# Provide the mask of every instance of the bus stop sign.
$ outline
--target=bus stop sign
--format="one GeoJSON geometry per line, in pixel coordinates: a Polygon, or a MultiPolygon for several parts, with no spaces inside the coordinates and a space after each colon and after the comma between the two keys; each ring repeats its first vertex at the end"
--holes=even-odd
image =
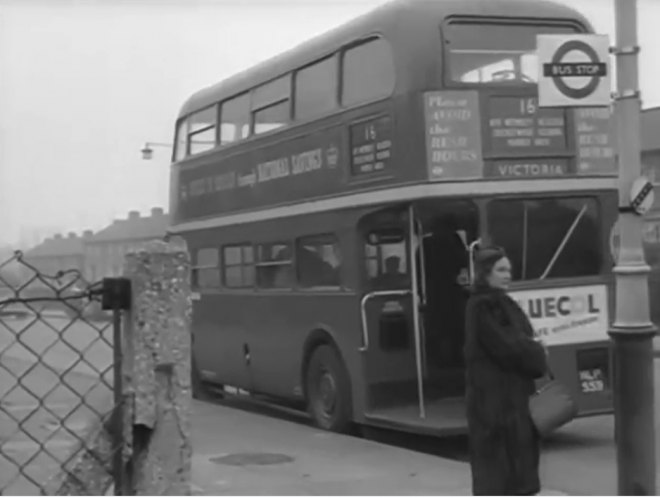
{"type": "Polygon", "coordinates": [[[537,35],[537,52],[539,67],[539,107],[585,107],[610,106],[611,74],[609,64],[609,39],[607,35],[537,35]]]}

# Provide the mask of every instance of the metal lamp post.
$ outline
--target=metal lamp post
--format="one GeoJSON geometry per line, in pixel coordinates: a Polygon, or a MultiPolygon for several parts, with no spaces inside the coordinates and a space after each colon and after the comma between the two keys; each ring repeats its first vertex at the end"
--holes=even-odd
{"type": "Polygon", "coordinates": [[[163,147],[172,148],[173,144],[169,143],[153,142],[145,142],[141,151],[143,160],[148,160],[152,159],[153,155],[153,147],[163,147]]]}
{"type": "Polygon", "coordinates": [[[630,207],[634,202],[633,183],[642,175],[640,134],[641,128],[641,103],[638,85],[637,0],[615,0],[616,30],[617,83],[618,91],[615,108],[618,131],[618,149],[620,184],[620,248],[614,271],[616,279],[616,302],[615,319],[609,331],[614,347],[614,376],[615,436],[617,449],[618,491],[619,495],[656,495],[654,410],[653,340],[656,330],[650,320],[647,276],[650,270],[645,261],[642,243],[642,217],[630,207]]]}

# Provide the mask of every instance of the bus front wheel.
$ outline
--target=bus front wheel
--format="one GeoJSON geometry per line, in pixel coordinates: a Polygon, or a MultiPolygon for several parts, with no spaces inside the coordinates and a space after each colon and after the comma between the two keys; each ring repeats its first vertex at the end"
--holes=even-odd
{"type": "Polygon", "coordinates": [[[317,426],[323,429],[334,432],[347,432],[351,424],[351,411],[350,384],[347,371],[335,349],[327,345],[322,345],[314,350],[308,365],[306,376],[306,386],[308,409],[317,426]]]}

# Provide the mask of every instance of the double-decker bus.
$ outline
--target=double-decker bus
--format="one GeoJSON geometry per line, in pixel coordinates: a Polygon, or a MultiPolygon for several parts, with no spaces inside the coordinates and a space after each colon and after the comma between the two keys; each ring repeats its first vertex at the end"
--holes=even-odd
{"type": "Polygon", "coordinates": [[[261,64],[194,94],[183,104],[176,124],[171,193],[172,232],[185,238],[193,258],[193,363],[199,391],[208,385],[294,403],[304,402],[318,427],[342,432],[355,423],[439,435],[465,432],[464,318],[471,268],[470,252],[481,242],[505,247],[512,261],[515,282],[511,290],[549,346],[549,361],[556,378],[572,390],[582,416],[612,412],[610,357],[608,335],[612,259],[607,241],[617,213],[617,177],[610,108],[542,108],[538,107],[536,35],[592,33],[588,20],[569,7],[539,0],[453,0],[414,2],[396,0],[261,64]]]}

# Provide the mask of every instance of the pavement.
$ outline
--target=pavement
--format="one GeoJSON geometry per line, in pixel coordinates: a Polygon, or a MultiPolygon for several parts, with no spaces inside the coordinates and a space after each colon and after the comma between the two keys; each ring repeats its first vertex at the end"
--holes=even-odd
{"type": "MultiPolygon", "coordinates": [[[[236,408],[235,404],[194,401],[192,413],[193,473],[193,493],[200,495],[470,495],[470,470],[466,463],[363,439],[325,432],[312,427],[301,417],[276,417],[236,408]]],[[[21,390],[4,393],[17,383],[15,378],[34,363],[34,355],[20,344],[14,344],[7,352],[0,370],[0,399],[14,416],[29,418],[22,431],[29,430],[38,440],[52,434],[51,443],[64,453],[72,442],[65,432],[56,434],[52,419],[58,420],[60,410],[67,411],[72,404],[97,376],[88,365],[80,363],[74,367],[68,383],[72,388],[55,391],[44,401],[57,412],[55,417],[41,410],[31,415],[36,400],[21,390]],[[9,356],[22,360],[14,366],[7,362],[9,356]]],[[[555,448],[554,467],[549,468],[547,454],[543,477],[554,486],[564,488],[564,480],[579,467],[572,479],[591,483],[597,473],[589,474],[579,458],[595,462],[599,472],[615,460],[610,446],[597,446],[604,440],[610,445],[612,428],[607,426],[603,437],[589,440],[588,427],[575,428],[577,433],[588,436],[586,440],[578,439],[585,452],[572,459],[555,448]],[[599,450],[603,453],[601,461],[594,457],[599,450]]],[[[75,363],[79,354],[61,341],[52,345],[53,331],[36,325],[22,334],[22,341],[52,367],[60,369],[75,363]]],[[[101,334],[84,323],[78,323],[62,332],[62,337],[85,353],[86,361],[101,371],[112,362],[112,350],[108,343],[92,342],[101,334]]],[[[28,445],[28,435],[2,443],[16,428],[14,423],[0,416],[0,444],[18,458],[29,458],[35,449],[28,445]]],[[[56,381],[56,374],[44,367],[32,370],[21,382],[40,396],[56,381]]],[[[57,467],[56,462],[35,461],[39,477],[50,475],[57,467]]],[[[70,419],[69,429],[78,432],[87,414],[82,411],[70,419]]],[[[5,327],[0,327],[0,350],[16,339],[5,327]]],[[[0,487],[10,469],[0,461],[0,487]]],[[[568,451],[575,451],[575,439],[564,437],[568,451]]],[[[29,322],[18,319],[10,325],[18,331],[29,322]]],[[[58,330],[67,325],[68,320],[52,320],[58,330]]],[[[561,495],[566,493],[544,490],[543,495],[561,495]]],[[[17,491],[9,494],[34,494],[34,489],[26,493],[17,491]]],[[[660,351],[660,339],[655,339],[656,350],[660,351]]],[[[112,336],[108,327],[102,334],[112,336]]],[[[583,487],[588,495],[592,486],[583,487]]]]}
{"type": "MultiPolygon", "coordinates": [[[[192,466],[193,494],[198,495],[416,495],[471,495],[470,472],[468,464],[358,438],[321,431],[309,425],[212,403],[193,401],[192,428],[193,457],[192,466]]],[[[560,492],[545,489],[541,495],[565,495],[560,492]]]]}

